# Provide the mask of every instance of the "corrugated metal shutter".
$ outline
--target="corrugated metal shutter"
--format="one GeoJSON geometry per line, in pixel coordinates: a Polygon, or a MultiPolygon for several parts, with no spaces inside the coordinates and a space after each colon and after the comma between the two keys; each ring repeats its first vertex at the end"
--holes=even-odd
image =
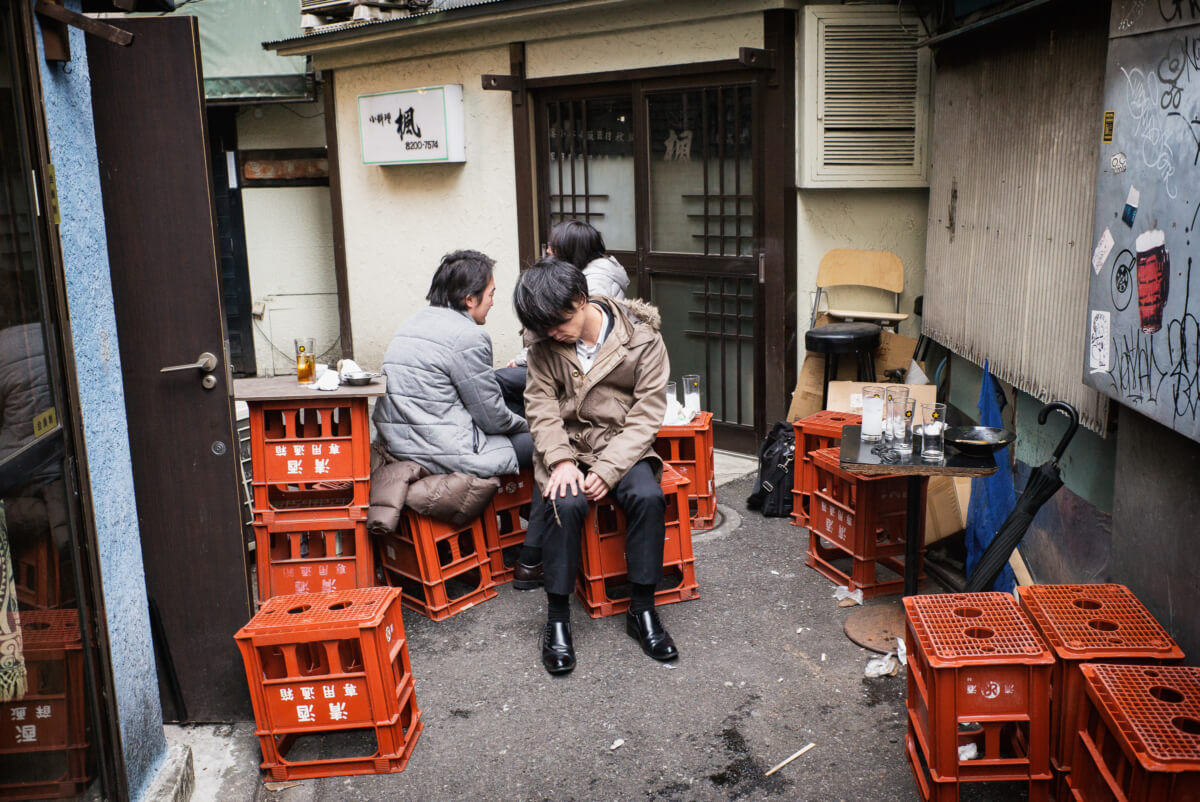
{"type": "Polygon", "coordinates": [[[918,29],[906,30],[896,25],[873,25],[823,20],[819,42],[818,117],[822,124],[821,159],[825,165],[848,166],[911,165],[917,157],[917,124],[919,61],[915,45],[918,29]]]}
{"type": "Polygon", "coordinates": [[[988,358],[993,374],[1041,400],[1064,400],[1076,406],[1086,427],[1104,433],[1108,399],[1082,383],[1086,338],[1086,309],[1106,45],[1105,20],[1080,19],[1061,28],[1031,27],[1016,36],[985,33],[942,49],[937,58],[923,328],[926,334],[979,365],[988,358]]]}

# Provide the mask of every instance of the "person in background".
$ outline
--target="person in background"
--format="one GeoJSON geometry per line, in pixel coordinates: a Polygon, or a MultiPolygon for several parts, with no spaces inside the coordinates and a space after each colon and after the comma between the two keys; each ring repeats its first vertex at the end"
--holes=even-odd
{"type": "Polygon", "coordinates": [[[621,300],[626,298],[625,292],[629,284],[629,278],[623,266],[613,257],[607,254],[602,234],[588,223],[578,220],[567,220],[558,224],[552,229],[547,246],[547,255],[569,263],[582,271],[587,281],[588,291],[590,296],[602,295],[621,300]]]}
{"type": "MultiPolygon", "coordinates": [[[[540,649],[543,665],[550,674],[570,673],[576,662],[570,626],[569,599],[575,585],[580,559],[582,528],[590,503],[609,495],[626,514],[626,557],[631,591],[625,631],[655,660],[674,660],[679,653],[653,607],[655,588],[662,575],[666,502],[659,483],[663,464],[652,448],[666,408],[665,387],[670,370],[667,351],[659,331],[660,317],[656,308],[639,300],[621,301],[602,296],[589,297],[584,275],[571,264],[547,256],[520,275],[514,293],[514,307],[530,338],[525,402],[534,446],[534,476],[543,496],[540,513],[541,555],[549,611],[540,649]]],[[[522,563],[530,557],[523,548],[522,563]]]]}

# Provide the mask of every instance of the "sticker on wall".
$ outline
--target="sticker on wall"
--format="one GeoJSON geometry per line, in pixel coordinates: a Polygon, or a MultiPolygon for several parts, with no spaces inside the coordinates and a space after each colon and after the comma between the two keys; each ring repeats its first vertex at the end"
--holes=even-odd
{"type": "Polygon", "coordinates": [[[1106,311],[1094,310],[1091,313],[1091,322],[1089,334],[1089,372],[1093,373],[1108,372],[1110,368],[1110,313],[1106,311]]]}
{"type": "Polygon", "coordinates": [[[1114,239],[1109,228],[1106,227],[1100,238],[1095,248],[1092,258],[1092,265],[1094,272],[1098,275],[1103,267],[1115,243],[1114,239]]]}
{"type": "Polygon", "coordinates": [[[1140,193],[1135,187],[1131,187],[1129,191],[1121,218],[1126,225],[1132,228],[1140,200],[1140,193]]]}
{"type": "Polygon", "coordinates": [[[1127,158],[1124,152],[1118,152],[1111,157],[1110,164],[1112,170],[1114,174],[1120,174],[1126,171],[1127,165],[1127,158]]]}
{"type": "Polygon", "coordinates": [[[1105,143],[1110,143],[1113,141],[1115,117],[1115,111],[1109,110],[1104,112],[1104,120],[1102,141],[1105,143]]]}

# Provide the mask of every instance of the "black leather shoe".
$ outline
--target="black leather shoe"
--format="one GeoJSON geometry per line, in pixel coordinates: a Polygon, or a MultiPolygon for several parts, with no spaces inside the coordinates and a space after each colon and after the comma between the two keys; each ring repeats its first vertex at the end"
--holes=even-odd
{"type": "Polygon", "coordinates": [[[659,619],[656,610],[652,608],[639,613],[629,611],[626,615],[626,630],[628,635],[639,641],[644,653],[657,660],[666,661],[678,658],[679,653],[672,640],[659,619]]]}
{"type": "Polygon", "coordinates": [[[544,582],[544,570],[542,562],[532,566],[528,566],[518,561],[514,567],[513,582],[513,587],[519,590],[531,590],[542,586],[544,582]]]}
{"type": "Polygon", "coordinates": [[[548,621],[545,627],[542,642],[542,662],[547,671],[551,674],[563,674],[568,673],[574,669],[576,662],[569,622],[548,621]]]}

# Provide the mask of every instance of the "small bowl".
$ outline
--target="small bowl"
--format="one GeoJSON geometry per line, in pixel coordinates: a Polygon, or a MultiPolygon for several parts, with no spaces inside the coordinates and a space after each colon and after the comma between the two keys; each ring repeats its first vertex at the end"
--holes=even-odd
{"type": "Polygon", "coordinates": [[[975,426],[955,426],[946,429],[944,435],[945,443],[967,456],[985,457],[1015,442],[1017,435],[1002,428],[975,426]]]}
{"type": "Polygon", "coordinates": [[[367,372],[353,372],[344,374],[340,377],[340,381],[345,384],[353,386],[363,386],[372,383],[378,376],[378,374],[367,372]]]}

